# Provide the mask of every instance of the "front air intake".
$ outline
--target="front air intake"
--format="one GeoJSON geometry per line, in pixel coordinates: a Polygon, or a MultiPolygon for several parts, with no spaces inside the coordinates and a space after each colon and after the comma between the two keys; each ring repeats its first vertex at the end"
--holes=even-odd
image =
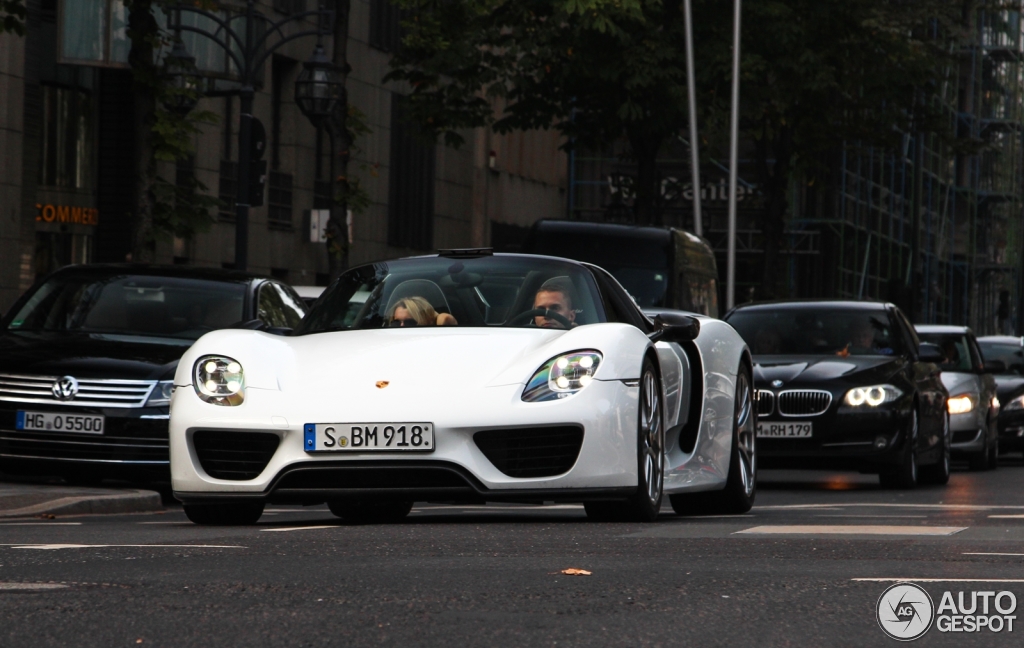
{"type": "Polygon", "coordinates": [[[277,434],[261,432],[207,430],[198,430],[193,433],[192,442],[201,466],[209,476],[218,479],[237,481],[251,480],[257,478],[267,466],[279,445],[280,439],[277,434]]]}
{"type": "Polygon", "coordinates": [[[575,463],[582,445],[584,433],[583,427],[569,425],[545,427],[490,430],[477,432],[473,438],[478,448],[496,468],[506,475],[517,478],[551,477],[568,472],[575,463]]]}

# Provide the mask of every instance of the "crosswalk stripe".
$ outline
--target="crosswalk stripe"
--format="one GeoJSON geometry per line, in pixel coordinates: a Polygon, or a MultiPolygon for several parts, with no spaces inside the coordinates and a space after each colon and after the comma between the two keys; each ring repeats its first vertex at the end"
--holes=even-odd
{"type": "Polygon", "coordinates": [[[736,534],[792,534],[815,535],[907,535],[930,536],[949,536],[966,529],[967,527],[906,526],[860,525],[765,525],[734,532],[736,534]]]}

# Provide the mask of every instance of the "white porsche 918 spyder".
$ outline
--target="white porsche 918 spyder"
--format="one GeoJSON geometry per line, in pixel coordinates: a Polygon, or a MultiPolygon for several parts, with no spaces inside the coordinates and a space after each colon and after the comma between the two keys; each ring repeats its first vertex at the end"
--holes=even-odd
{"type": "Polygon", "coordinates": [[[491,254],[490,250],[451,250],[433,256],[374,263],[344,272],[291,335],[239,329],[208,332],[191,347],[179,363],[170,410],[170,449],[173,490],[191,521],[202,524],[251,524],[258,520],[266,503],[327,503],[333,513],[349,521],[394,521],[406,516],[414,502],[581,502],[592,519],[653,521],[667,493],[676,513],[734,513],[749,510],[756,494],[755,417],[749,349],[733,329],[719,320],[673,312],[649,319],[610,274],[595,266],[552,257],[491,254]]]}

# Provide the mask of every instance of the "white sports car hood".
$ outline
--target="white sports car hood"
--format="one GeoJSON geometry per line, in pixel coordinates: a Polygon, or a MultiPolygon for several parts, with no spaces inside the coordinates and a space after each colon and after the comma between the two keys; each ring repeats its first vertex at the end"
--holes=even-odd
{"type": "Polygon", "coordinates": [[[354,394],[375,389],[377,381],[388,381],[389,393],[409,391],[419,395],[526,383],[543,363],[556,355],[580,349],[596,349],[605,356],[596,377],[599,381],[639,378],[641,353],[636,353],[636,345],[649,345],[647,337],[633,326],[612,323],[590,325],[566,331],[523,328],[502,329],[441,327],[417,330],[371,330],[324,333],[291,338],[250,331],[216,331],[201,338],[183,358],[175,381],[177,385],[191,384],[191,369],[198,358],[205,355],[224,355],[242,363],[247,386],[312,396],[343,393],[354,394]],[[633,353],[621,353],[625,346],[633,349],[633,353]]]}

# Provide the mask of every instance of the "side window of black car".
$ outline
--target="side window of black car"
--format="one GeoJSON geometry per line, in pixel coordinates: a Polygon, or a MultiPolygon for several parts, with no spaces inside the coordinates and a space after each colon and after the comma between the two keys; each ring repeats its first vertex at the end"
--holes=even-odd
{"type": "Polygon", "coordinates": [[[892,314],[897,329],[901,331],[902,342],[904,347],[903,352],[913,357],[917,357],[917,350],[919,346],[919,340],[916,335],[912,326],[903,314],[898,308],[893,307],[892,314]]]}
{"type": "Polygon", "coordinates": [[[297,297],[293,297],[279,285],[274,282],[266,282],[260,286],[258,298],[258,316],[266,325],[273,327],[295,328],[299,323],[304,315],[304,311],[300,301],[296,303],[297,297]]]}

